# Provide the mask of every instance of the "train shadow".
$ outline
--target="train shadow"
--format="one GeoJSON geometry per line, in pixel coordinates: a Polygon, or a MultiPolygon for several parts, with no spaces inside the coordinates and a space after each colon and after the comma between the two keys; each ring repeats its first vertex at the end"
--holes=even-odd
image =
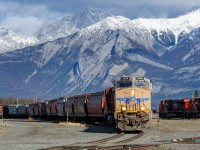
{"type": "Polygon", "coordinates": [[[95,124],[91,125],[86,125],[87,128],[81,132],[99,133],[105,133],[114,134],[119,133],[121,132],[117,129],[116,129],[114,125],[110,125],[100,124],[95,124]]]}
{"type": "Polygon", "coordinates": [[[48,120],[37,118],[39,119],[29,118],[19,118],[21,119],[17,118],[8,118],[10,119],[7,118],[3,120],[6,122],[39,122],[54,123],[59,123],[59,121],[55,120],[48,120]]]}

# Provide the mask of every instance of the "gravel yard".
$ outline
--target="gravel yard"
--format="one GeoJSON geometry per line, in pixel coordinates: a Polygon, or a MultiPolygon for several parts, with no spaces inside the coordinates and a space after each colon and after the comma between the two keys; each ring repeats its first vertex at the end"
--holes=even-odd
{"type": "MultiPolygon", "coordinates": [[[[71,124],[61,123],[61,124],[49,122],[33,121],[15,119],[5,120],[4,124],[0,119],[0,150],[18,150],[39,149],[52,147],[66,145],[79,142],[84,142],[96,140],[111,136],[117,134],[117,130],[113,127],[107,127],[99,125],[94,127],[93,125],[87,126],[79,124],[71,124]]],[[[145,130],[145,134],[140,138],[129,144],[140,144],[159,143],[156,141],[165,141],[169,140],[187,138],[196,137],[200,137],[200,120],[164,120],[152,119],[150,122],[150,128],[145,130]]],[[[177,150],[181,149],[185,150],[189,149],[194,150],[199,149],[200,144],[183,144],[171,143],[154,147],[148,149],[159,150],[177,150]]]]}

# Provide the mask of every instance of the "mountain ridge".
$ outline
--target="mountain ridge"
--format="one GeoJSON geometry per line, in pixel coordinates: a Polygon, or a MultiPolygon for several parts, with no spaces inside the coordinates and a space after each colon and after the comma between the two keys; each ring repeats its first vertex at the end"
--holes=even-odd
{"type": "Polygon", "coordinates": [[[176,41],[175,34],[170,30],[161,31],[142,29],[138,30],[138,28],[133,26],[134,21],[121,16],[110,16],[94,24],[81,29],[74,33],[62,38],[10,52],[6,53],[0,55],[0,94],[4,96],[9,96],[11,92],[16,97],[24,96],[48,98],[59,96],[63,93],[66,95],[70,95],[98,91],[112,85],[112,80],[125,74],[133,76],[138,75],[144,75],[154,81],[153,94],[153,99],[158,100],[163,97],[167,98],[183,96],[181,97],[188,97],[198,86],[200,70],[199,66],[200,62],[198,58],[200,54],[199,39],[200,31],[198,26],[183,34],[180,31],[179,40],[176,41]],[[18,74],[14,75],[16,71],[18,74]]]}
{"type": "Polygon", "coordinates": [[[9,51],[13,51],[17,49],[23,48],[29,46],[34,45],[38,43],[38,40],[37,39],[33,37],[29,37],[18,34],[7,29],[2,27],[0,27],[0,53],[8,52],[9,51]]]}

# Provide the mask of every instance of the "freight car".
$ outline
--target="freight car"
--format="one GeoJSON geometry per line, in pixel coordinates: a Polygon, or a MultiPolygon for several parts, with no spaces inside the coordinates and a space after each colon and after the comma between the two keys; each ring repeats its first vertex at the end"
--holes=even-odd
{"type": "Polygon", "coordinates": [[[29,116],[37,117],[56,118],[60,117],[73,119],[75,121],[83,120],[87,122],[91,122],[102,121],[106,123],[116,123],[117,128],[118,128],[122,131],[131,131],[136,130],[139,126],[144,127],[149,120],[151,112],[151,94],[152,84],[150,80],[144,77],[136,77],[132,78],[128,76],[124,76],[119,79],[115,81],[113,87],[107,88],[103,91],[72,96],[62,97],[55,99],[50,100],[43,103],[30,104],[27,108],[27,112],[24,112],[24,116],[26,113],[29,116]]]}
{"type": "Polygon", "coordinates": [[[3,106],[4,105],[0,104],[0,118],[3,118],[3,106]]]}
{"type": "Polygon", "coordinates": [[[19,105],[17,108],[17,114],[18,116],[23,118],[28,116],[27,111],[27,109],[28,105],[19,105]]]}
{"type": "Polygon", "coordinates": [[[194,97],[196,98],[190,99],[189,98],[181,99],[171,100],[167,99],[160,102],[159,109],[159,117],[165,119],[172,119],[176,118],[183,119],[187,119],[200,118],[200,98],[194,97]]]}
{"type": "Polygon", "coordinates": [[[8,112],[9,116],[14,118],[19,117],[18,114],[18,105],[8,105],[8,112]]]}

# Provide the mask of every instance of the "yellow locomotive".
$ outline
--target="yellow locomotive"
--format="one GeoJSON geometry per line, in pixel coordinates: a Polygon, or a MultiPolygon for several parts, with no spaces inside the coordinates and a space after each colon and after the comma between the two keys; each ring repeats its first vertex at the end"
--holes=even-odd
{"type": "Polygon", "coordinates": [[[149,120],[149,119],[151,112],[151,93],[152,85],[151,80],[148,79],[144,77],[140,77],[140,76],[132,78],[128,76],[124,76],[119,79],[119,80],[115,81],[114,87],[115,95],[114,100],[115,98],[115,111],[114,116],[117,127],[123,131],[130,131],[137,130],[138,127],[145,127],[145,125],[149,120]]]}

